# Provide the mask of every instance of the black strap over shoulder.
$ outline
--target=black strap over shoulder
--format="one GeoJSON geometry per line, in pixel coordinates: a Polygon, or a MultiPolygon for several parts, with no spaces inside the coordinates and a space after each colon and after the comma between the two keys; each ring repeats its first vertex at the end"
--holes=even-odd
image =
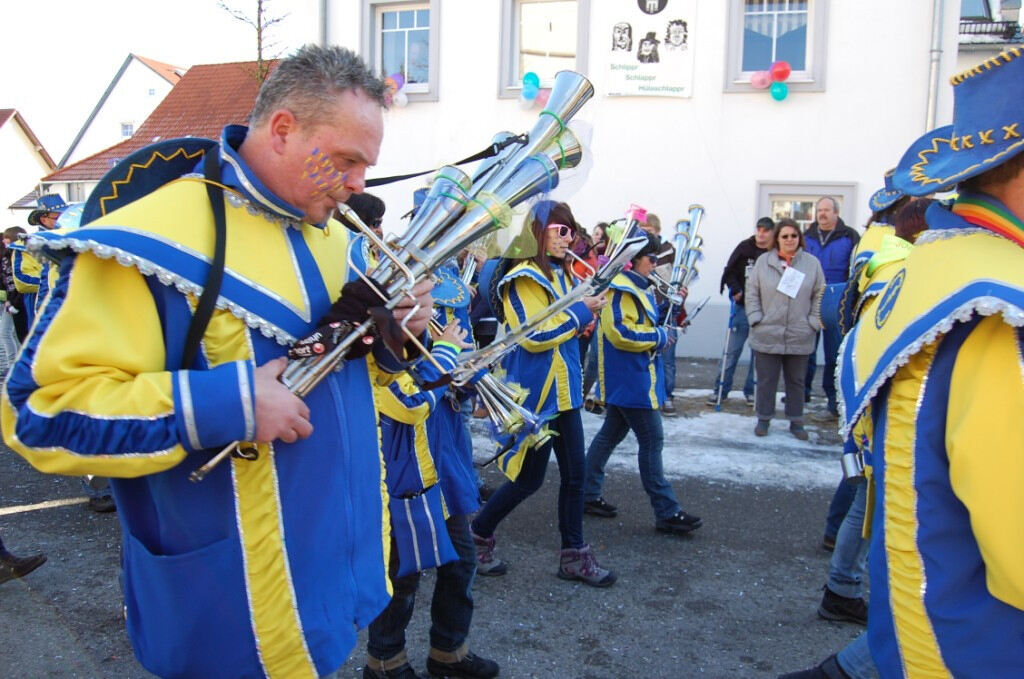
{"type": "MultiPolygon", "coordinates": [[[[510,137],[500,142],[495,142],[486,148],[463,159],[455,162],[454,165],[460,165],[495,156],[502,150],[509,145],[513,143],[525,144],[528,140],[528,135],[524,134],[510,137]]],[[[371,179],[364,181],[367,188],[396,182],[430,173],[436,171],[436,167],[429,170],[401,175],[371,179]]]]}
{"type": "Polygon", "coordinates": [[[182,369],[189,369],[195,358],[203,336],[212,316],[224,276],[226,252],[226,219],[219,158],[219,147],[215,146],[205,151],[203,167],[207,191],[214,217],[215,231],[215,241],[213,257],[207,278],[188,329],[182,360],[182,369]]]}

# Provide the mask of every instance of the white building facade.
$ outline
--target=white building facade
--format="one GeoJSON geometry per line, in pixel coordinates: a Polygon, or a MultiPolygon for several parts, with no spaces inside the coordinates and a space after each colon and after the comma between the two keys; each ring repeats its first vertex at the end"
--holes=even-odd
{"type": "MultiPolygon", "coordinates": [[[[924,132],[930,111],[936,126],[952,120],[951,75],[1005,47],[995,44],[988,53],[960,52],[961,0],[838,2],[834,0],[517,0],[323,1],[321,39],[356,49],[385,76],[397,69],[406,76],[408,105],[387,112],[385,138],[375,176],[401,174],[452,162],[484,147],[500,130],[527,131],[542,107],[524,111],[519,100],[524,71],[537,72],[544,86],[557,69],[579,70],[594,84],[595,96],[576,117],[592,129],[585,180],[570,180],[554,196],[567,200],[584,227],[619,218],[632,202],[660,215],[666,236],[691,203],[703,204],[705,252],[701,278],[691,291],[691,304],[711,295],[711,303],[678,345],[679,355],[718,356],[728,316],[728,299],[719,293],[719,276],[733,247],[749,234],[759,216],[792,216],[807,224],[817,196],[837,196],[845,223],[861,228],[870,215],[866,202],[911,142],[924,132]],[[657,81],[673,83],[653,96],[612,96],[623,89],[622,64],[639,57],[638,42],[652,32],[664,61],[657,81]],[[783,57],[793,65],[788,96],[780,101],[750,83],[755,72],[783,57]],[[673,67],[668,64],[668,23],[676,18],[686,20],[687,56],[673,67]],[[616,24],[629,23],[633,41],[626,61],[612,49],[616,24]]],[[[389,205],[384,228],[397,231],[420,183],[412,180],[374,189],[389,205]]]]}

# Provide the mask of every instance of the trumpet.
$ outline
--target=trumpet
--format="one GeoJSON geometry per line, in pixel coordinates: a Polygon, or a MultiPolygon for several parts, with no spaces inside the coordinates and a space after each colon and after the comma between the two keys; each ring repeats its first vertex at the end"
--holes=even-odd
{"type": "MultiPolygon", "coordinates": [[[[467,174],[452,166],[442,167],[435,176],[431,189],[403,235],[389,244],[378,238],[346,204],[339,203],[338,208],[381,253],[381,264],[368,276],[376,287],[384,291],[384,310],[393,310],[420,281],[430,276],[432,271],[471,243],[507,225],[511,219],[511,208],[537,194],[552,191],[558,184],[560,167],[551,157],[570,162],[560,138],[566,123],[593,94],[593,87],[584,76],[563,70],[557,76],[548,104],[523,147],[514,149],[495,164],[496,170],[476,187],[467,174]]],[[[374,320],[368,319],[356,326],[328,352],[317,356],[291,360],[280,379],[289,390],[301,397],[306,395],[332,371],[340,369],[350,348],[373,328],[374,320]]],[[[237,449],[242,456],[252,457],[255,449],[251,443],[231,443],[189,476],[191,481],[200,481],[214,467],[237,449]]],[[[406,335],[418,343],[404,323],[399,326],[406,335]]],[[[582,154],[580,149],[575,155],[577,163],[582,154]]]]}

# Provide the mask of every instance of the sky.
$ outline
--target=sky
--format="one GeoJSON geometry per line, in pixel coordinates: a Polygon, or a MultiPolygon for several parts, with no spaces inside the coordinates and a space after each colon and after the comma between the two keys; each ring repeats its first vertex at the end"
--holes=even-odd
{"type": "MultiPolygon", "coordinates": [[[[256,54],[256,31],[218,6],[217,0],[13,0],[4,3],[0,21],[0,108],[17,108],[55,162],[60,159],[129,53],[182,67],[198,64],[253,60],[256,54]]],[[[316,0],[264,0],[268,16],[290,15],[271,30],[270,40],[278,42],[269,56],[284,53],[318,38],[315,14],[316,0]]],[[[226,5],[255,18],[257,0],[226,0],[226,5]]]]}

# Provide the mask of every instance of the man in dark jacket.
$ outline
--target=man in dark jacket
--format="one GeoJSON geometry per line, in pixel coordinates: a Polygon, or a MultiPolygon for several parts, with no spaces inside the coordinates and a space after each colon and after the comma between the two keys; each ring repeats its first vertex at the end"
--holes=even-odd
{"type": "MultiPolygon", "coordinates": [[[[749,326],[744,307],[744,292],[747,275],[757,258],[771,246],[774,225],[773,219],[763,216],[757,221],[754,235],[741,241],[733,251],[724,269],[720,284],[720,292],[728,288],[731,301],[728,338],[725,354],[724,373],[716,377],[714,392],[708,401],[708,405],[717,405],[720,389],[722,402],[726,399],[732,387],[733,376],[740,356],[749,333],[749,326]]],[[[747,403],[752,405],[755,385],[753,359],[751,351],[751,360],[743,390],[747,403]]]]}
{"type": "MultiPolygon", "coordinates": [[[[850,262],[860,238],[859,234],[839,217],[838,201],[827,195],[816,202],[816,219],[805,233],[806,250],[818,258],[825,274],[826,287],[821,306],[822,332],[818,336],[824,335],[824,372],[821,384],[828,400],[827,406],[830,413],[838,417],[835,381],[836,359],[842,336],[839,326],[838,313],[843,290],[849,277],[850,262]]],[[[806,400],[810,399],[816,366],[817,341],[810,357],[806,379],[806,400]]]]}

